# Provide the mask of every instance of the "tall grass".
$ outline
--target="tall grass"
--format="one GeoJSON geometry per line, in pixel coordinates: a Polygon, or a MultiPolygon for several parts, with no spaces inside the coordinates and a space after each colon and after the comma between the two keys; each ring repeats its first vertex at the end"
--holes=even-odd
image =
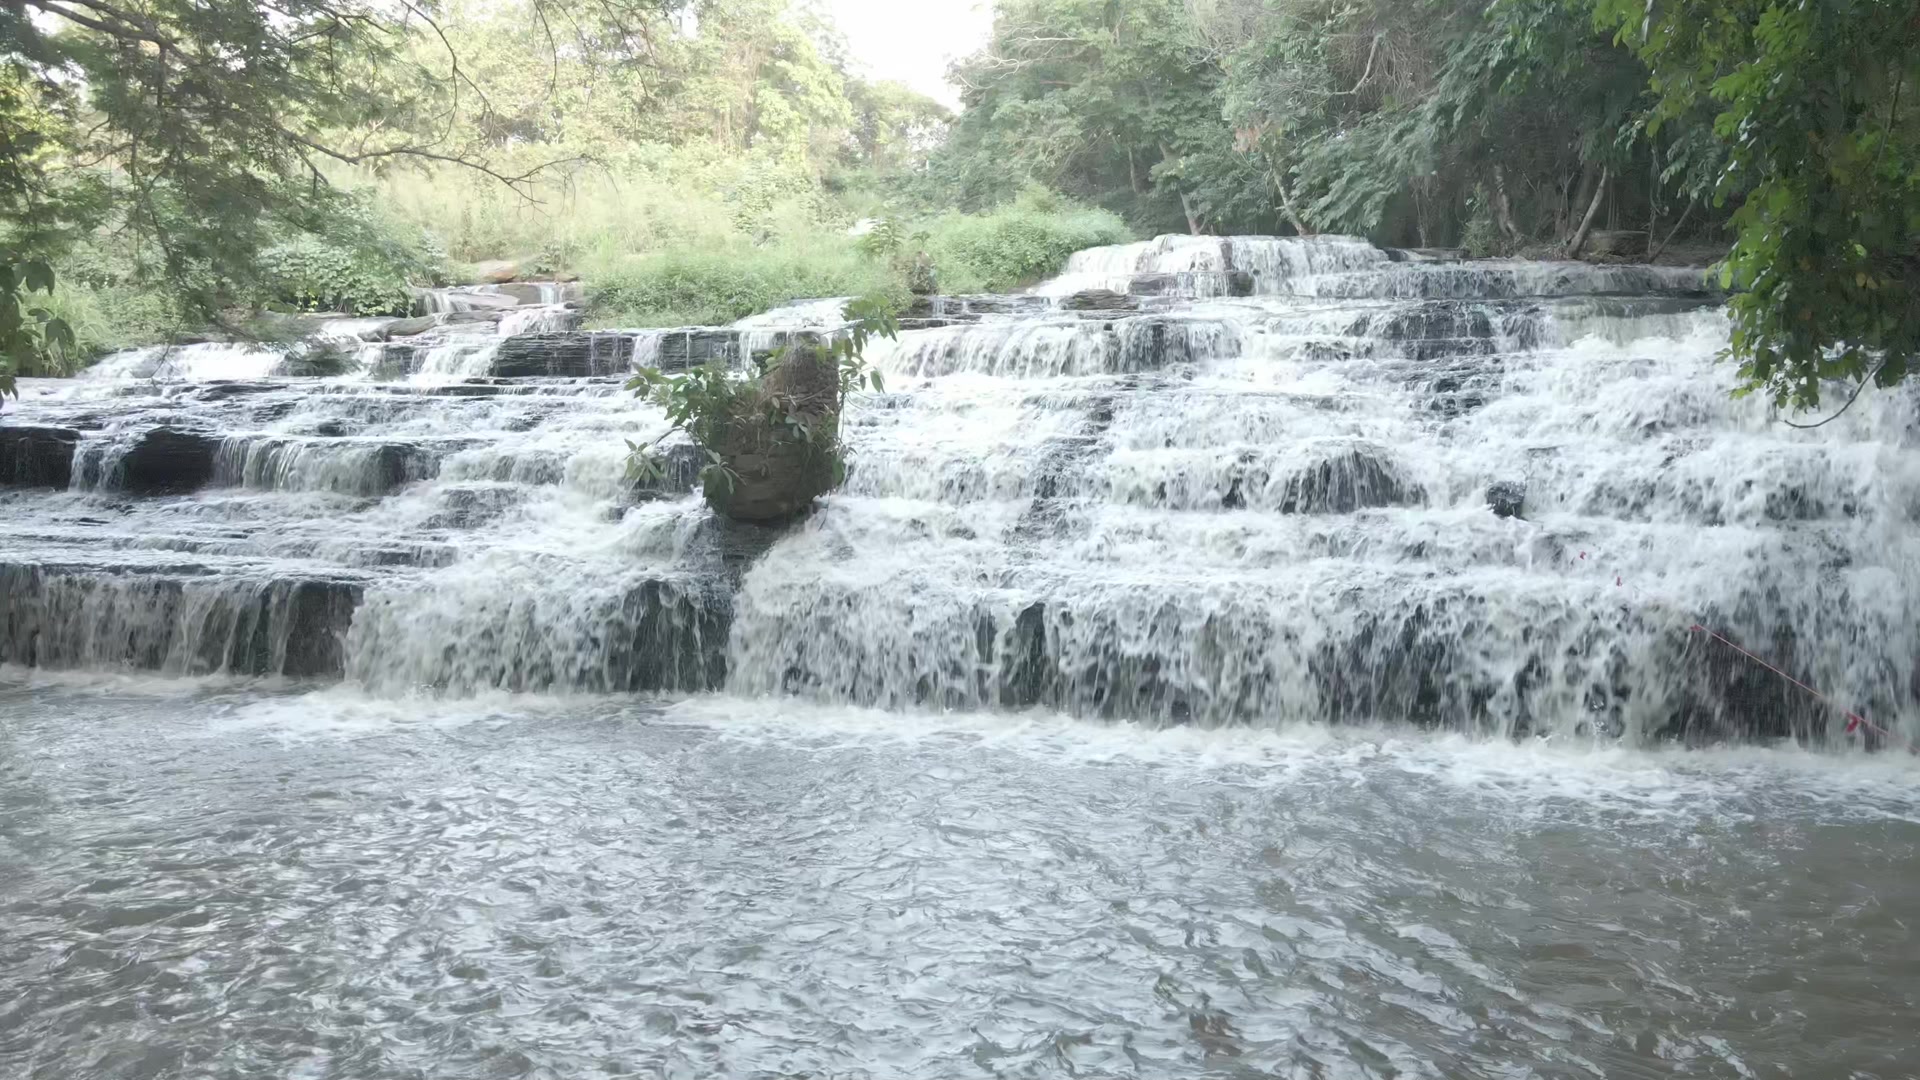
{"type": "Polygon", "coordinates": [[[1124,243],[1133,239],[1133,233],[1117,215],[1104,210],[1084,208],[1056,200],[1029,196],[982,215],[944,214],[927,224],[927,250],[933,259],[942,291],[952,293],[1005,291],[1027,286],[1060,271],[1072,253],[1090,247],[1124,243]]]}
{"type": "Polygon", "coordinates": [[[863,256],[843,234],[762,246],[738,246],[705,250],[682,249],[635,256],[611,262],[588,277],[594,324],[605,326],[673,326],[722,324],[799,299],[867,295],[879,292],[905,294],[903,278],[888,264],[863,256]]]}
{"type": "MultiPolygon", "coordinates": [[[[615,170],[602,167],[552,171],[526,197],[486,177],[456,170],[387,176],[372,180],[390,213],[430,229],[457,265],[508,258],[544,274],[582,277],[588,285],[593,326],[715,325],[801,298],[906,291],[901,261],[865,258],[849,229],[857,219],[885,214],[874,193],[849,186],[831,194],[809,176],[782,162],[754,157],[723,158],[665,150],[654,160],[636,156],[615,170]]],[[[1130,240],[1133,234],[1118,217],[1034,188],[986,215],[944,213],[901,222],[905,233],[932,258],[940,289],[946,292],[1006,291],[1056,273],[1075,250],[1130,240]]]]}
{"type": "Polygon", "coordinates": [[[53,359],[51,370],[31,372],[46,375],[70,375],[110,352],[168,341],[186,329],[166,296],[156,290],[128,285],[93,286],[63,280],[41,305],[68,323],[75,333],[75,347],[66,354],[53,359]]]}

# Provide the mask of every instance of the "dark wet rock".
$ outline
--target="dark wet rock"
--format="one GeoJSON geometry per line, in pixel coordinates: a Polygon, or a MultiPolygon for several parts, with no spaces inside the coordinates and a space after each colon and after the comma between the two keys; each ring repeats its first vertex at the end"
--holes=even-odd
{"type": "Polygon", "coordinates": [[[1133,295],[1149,297],[1177,295],[1181,290],[1180,276],[1170,273],[1152,272],[1135,275],[1129,283],[1128,292],[1133,295]]]}
{"type": "Polygon", "coordinates": [[[502,378],[557,377],[583,378],[622,375],[632,370],[635,353],[635,338],[629,334],[594,332],[562,332],[514,335],[502,342],[493,361],[492,374],[502,378]]]}
{"type": "Polygon", "coordinates": [[[674,500],[690,495],[699,482],[699,475],[708,463],[705,451],[691,442],[675,442],[657,449],[653,455],[658,468],[658,473],[638,477],[631,490],[633,498],[641,501],[674,500]]]}
{"type": "Polygon", "coordinates": [[[1047,642],[1046,603],[1037,601],[1020,610],[1007,632],[996,640],[990,620],[983,622],[987,632],[982,635],[982,651],[987,664],[997,664],[998,677],[996,691],[998,702],[1003,708],[1029,708],[1045,703],[1051,685],[1058,683],[1057,670],[1050,660],[1047,642]],[[997,646],[1003,653],[996,658],[994,651],[997,646]]]}
{"type": "Polygon", "coordinates": [[[509,486],[469,485],[442,489],[435,494],[439,507],[424,520],[427,528],[466,530],[488,525],[525,502],[525,489],[509,486]]]}
{"type": "Polygon", "coordinates": [[[720,689],[726,682],[728,642],[732,619],[731,593],[709,582],[657,578],[628,591],[616,611],[608,613],[603,630],[609,645],[604,668],[605,686],[589,685],[583,689],[605,692],[706,692],[720,689]]]}
{"type": "Polygon", "coordinates": [[[729,365],[741,363],[745,358],[741,356],[741,337],[738,331],[719,328],[688,328],[661,332],[654,365],[661,371],[680,371],[714,362],[729,365]]]}
{"type": "Polygon", "coordinates": [[[1280,513],[1350,513],[1360,509],[1404,504],[1416,497],[1417,491],[1403,482],[1383,452],[1367,447],[1352,447],[1304,469],[1286,479],[1277,507],[1280,513]]]}
{"type": "Polygon", "coordinates": [[[1144,316],[1122,320],[1114,325],[1118,337],[1119,357],[1111,370],[1117,373],[1133,373],[1157,370],[1171,365],[1197,363],[1230,355],[1239,348],[1239,338],[1231,326],[1219,321],[1160,316],[1144,316]]]}
{"type": "Polygon", "coordinates": [[[283,675],[293,677],[339,677],[344,671],[343,639],[362,594],[362,584],[347,579],[301,578],[261,581],[221,575],[213,568],[188,564],[156,571],[144,567],[51,565],[0,563],[0,593],[9,600],[0,614],[0,662],[51,668],[96,667],[167,671],[179,674],[283,675]]]}
{"type": "Polygon", "coordinates": [[[439,320],[432,314],[416,317],[394,320],[381,328],[380,335],[383,340],[414,336],[429,332],[439,324],[439,320]]]}
{"type": "Polygon", "coordinates": [[[504,283],[497,286],[498,293],[514,300],[517,304],[532,306],[563,303],[580,299],[581,291],[577,285],[556,283],[524,282],[504,283]]]}
{"type": "MultiPolygon", "coordinates": [[[[1659,736],[1696,745],[1730,739],[1794,739],[1804,742],[1822,742],[1845,718],[1789,681],[1704,631],[1691,632],[1680,646],[1682,683],[1678,704],[1659,736]]],[[[1799,655],[1798,635],[1790,622],[1781,622],[1770,632],[1741,634],[1714,612],[1705,613],[1705,624],[1720,628],[1716,632],[1806,684],[1813,685],[1818,678],[1799,655]]]]}
{"type": "Polygon", "coordinates": [[[465,439],[434,439],[430,445],[403,440],[381,441],[322,437],[317,439],[279,436],[244,436],[225,440],[217,460],[213,483],[264,490],[311,488],[349,495],[381,497],[437,475],[442,457],[470,445],[465,439]]]}
{"type": "Polygon", "coordinates": [[[1071,294],[1060,301],[1060,307],[1065,310],[1095,312],[1128,312],[1137,310],[1138,302],[1125,294],[1104,289],[1092,289],[1071,294]]]}
{"type": "Polygon", "coordinates": [[[66,488],[70,485],[74,453],[81,437],[78,431],[67,428],[8,424],[0,426],[0,486],[66,488]]]}
{"type": "Polygon", "coordinates": [[[186,394],[196,399],[209,402],[244,397],[285,390],[285,384],[262,381],[229,381],[223,380],[194,385],[186,394]]]}
{"type": "Polygon", "coordinates": [[[1496,516],[1503,518],[1522,518],[1528,489],[1524,483],[1512,481],[1500,481],[1489,485],[1486,494],[1488,504],[1492,509],[1496,516]]]}
{"type": "Polygon", "coordinates": [[[222,438],[202,432],[159,427],[136,436],[124,450],[106,479],[106,489],[137,495],[186,494],[213,483],[222,438]]]}
{"type": "Polygon", "coordinates": [[[279,377],[302,378],[328,378],[341,376],[355,369],[356,360],[352,353],[339,347],[330,344],[313,346],[293,352],[275,366],[271,374],[279,377]]]}
{"type": "Polygon", "coordinates": [[[688,560],[698,573],[722,578],[733,588],[738,588],[742,575],[795,526],[787,524],[762,524],[737,521],[715,514],[702,520],[688,546],[688,560]]]}

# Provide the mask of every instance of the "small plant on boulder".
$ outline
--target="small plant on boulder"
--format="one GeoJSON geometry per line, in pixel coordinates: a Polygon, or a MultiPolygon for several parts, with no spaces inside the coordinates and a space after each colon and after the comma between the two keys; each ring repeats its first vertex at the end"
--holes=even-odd
{"type": "Polygon", "coordinates": [[[706,456],[698,478],[706,499],[716,512],[736,520],[764,523],[790,519],[845,479],[846,465],[838,435],[840,407],[847,392],[865,387],[882,392],[885,382],[862,358],[867,344],[876,335],[893,338],[899,327],[890,302],[873,296],[847,304],[848,325],[830,333],[794,340],[756,364],[753,374],[743,377],[716,361],[674,376],[645,368],[626,387],[664,407],[671,427],[646,445],[629,442],[629,477],[637,483],[660,484],[670,463],[659,447],[670,437],[683,432],[706,456]]]}

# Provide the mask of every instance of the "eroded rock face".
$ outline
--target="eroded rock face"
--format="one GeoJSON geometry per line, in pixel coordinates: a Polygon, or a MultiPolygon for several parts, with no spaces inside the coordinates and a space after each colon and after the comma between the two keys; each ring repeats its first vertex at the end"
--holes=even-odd
{"type": "Polygon", "coordinates": [[[80,438],[79,431],[58,427],[7,425],[0,427],[0,486],[67,488],[70,482],[74,452],[80,438]]]}
{"type": "Polygon", "coordinates": [[[159,428],[140,434],[125,451],[109,480],[113,489],[136,495],[186,494],[209,485],[214,480],[217,459],[223,439],[201,432],[165,428],[159,428]]]}
{"type": "Polygon", "coordinates": [[[540,377],[602,377],[625,374],[632,369],[635,343],[631,335],[588,332],[517,334],[501,343],[492,366],[492,375],[505,378],[540,377]]]}
{"type": "Polygon", "coordinates": [[[710,478],[705,487],[706,499],[716,512],[735,521],[765,524],[789,520],[807,511],[815,499],[835,487],[842,477],[837,448],[840,401],[838,371],[831,355],[821,348],[795,347],[762,378],[760,393],[742,401],[715,449],[732,475],[728,479],[710,478]],[[789,412],[814,432],[811,440],[800,440],[774,427],[767,417],[766,401],[774,396],[785,401],[789,412]]]}

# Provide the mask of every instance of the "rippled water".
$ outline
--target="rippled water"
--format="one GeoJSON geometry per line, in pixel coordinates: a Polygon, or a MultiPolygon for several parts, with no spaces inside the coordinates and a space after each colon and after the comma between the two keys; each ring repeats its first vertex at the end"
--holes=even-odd
{"type": "Polygon", "coordinates": [[[1920,799],[1914,762],[1756,749],[1683,753],[1365,731],[1151,731],[1031,715],[959,719],[723,698],[651,704],[628,698],[518,698],[422,704],[323,690],[12,671],[0,675],[0,1077],[874,1077],[1041,1076],[1243,1077],[1912,1076],[1919,1067],[1920,799]]]}

